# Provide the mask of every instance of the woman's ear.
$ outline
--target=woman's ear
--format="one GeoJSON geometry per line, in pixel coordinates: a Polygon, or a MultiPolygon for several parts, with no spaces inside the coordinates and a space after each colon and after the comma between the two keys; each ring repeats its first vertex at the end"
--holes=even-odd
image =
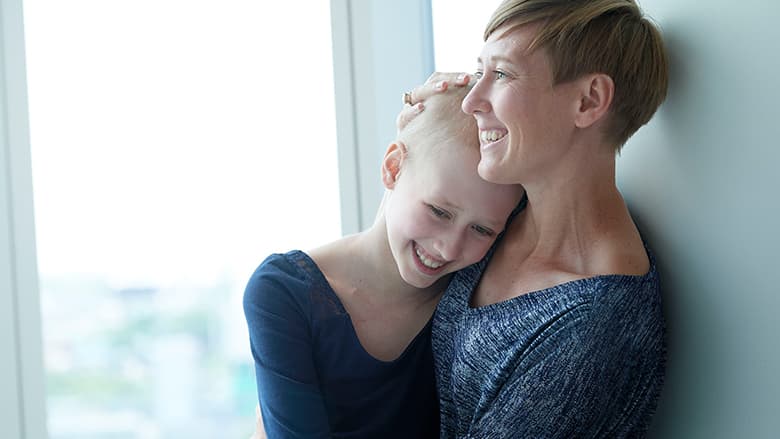
{"type": "Polygon", "coordinates": [[[575,124],[578,128],[587,128],[602,119],[609,109],[614,96],[614,82],[610,76],[602,73],[588,74],[579,80],[581,85],[580,92],[579,108],[576,115],[575,124]]]}
{"type": "Polygon", "coordinates": [[[402,142],[397,141],[389,145],[384,157],[381,170],[383,185],[388,189],[393,189],[400,175],[401,169],[402,166],[407,154],[407,148],[402,142]]]}

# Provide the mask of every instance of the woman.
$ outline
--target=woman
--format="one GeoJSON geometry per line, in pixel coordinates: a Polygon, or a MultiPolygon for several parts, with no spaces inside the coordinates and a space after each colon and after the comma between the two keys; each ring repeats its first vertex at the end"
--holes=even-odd
{"type": "MultiPolygon", "coordinates": [[[[667,61],[660,35],[632,0],[505,0],[497,9],[486,28],[484,46],[478,60],[476,84],[464,100],[462,109],[476,118],[481,144],[480,176],[493,183],[522,184],[527,192],[524,208],[515,216],[502,239],[483,261],[456,274],[435,313],[432,338],[441,408],[441,437],[510,438],[635,437],[645,433],[663,383],[665,361],[664,326],[656,265],[628,211],[615,182],[615,156],[628,137],[649,120],[667,94],[667,61]]],[[[467,82],[468,77],[437,73],[424,85],[405,95],[405,102],[416,105],[450,86],[467,82]]],[[[414,118],[419,109],[408,107],[399,117],[399,125],[414,118]]]]}

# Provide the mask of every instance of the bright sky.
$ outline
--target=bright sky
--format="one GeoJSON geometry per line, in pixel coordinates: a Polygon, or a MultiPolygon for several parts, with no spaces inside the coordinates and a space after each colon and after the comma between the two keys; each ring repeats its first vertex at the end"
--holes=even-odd
{"type": "Polygon", "coordinates": [[[460,71],[473,72],[476,67],[476,60],[480,53],[483,43],[482,36],[486,25],[492,13],[501,2],[501,0],[432,0],[435,61],[437,71],[460,71]]]}

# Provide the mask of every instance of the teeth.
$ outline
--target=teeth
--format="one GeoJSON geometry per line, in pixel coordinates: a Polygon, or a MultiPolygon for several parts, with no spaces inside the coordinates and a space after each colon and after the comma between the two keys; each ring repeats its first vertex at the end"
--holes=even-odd
{"type": "Polygon", "coordinates": [[[486,130],[480,132],[480,140],[487,142],[493,142],[505,136],[505,132],[496,130],[486,130]]]}
{"type": "Polygon", "coordinates": [[[444,265],[443,263],[434,261],[428,258],[424,255],[422,254],[420,249],[416,248],[415,250],[418,257],[423,264],[427,267],[432,269],[436,269],[444,265]]]}

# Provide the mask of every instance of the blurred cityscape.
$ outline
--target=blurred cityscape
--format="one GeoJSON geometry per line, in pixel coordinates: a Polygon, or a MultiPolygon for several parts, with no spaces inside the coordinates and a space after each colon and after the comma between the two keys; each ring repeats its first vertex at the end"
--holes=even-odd
{"type": "Polygon", "coordinates": [[[253,430],[256,399],[253,367],[241,303],[242,285],[226,280],[207,286],[178,286],[174,288],[161,288],[154,285],[115,286],[98,277],[74,276],[56,278],[41,276],[41,292],[48,403],[49,431],[51,439],[247,438],[253,430]]]}

